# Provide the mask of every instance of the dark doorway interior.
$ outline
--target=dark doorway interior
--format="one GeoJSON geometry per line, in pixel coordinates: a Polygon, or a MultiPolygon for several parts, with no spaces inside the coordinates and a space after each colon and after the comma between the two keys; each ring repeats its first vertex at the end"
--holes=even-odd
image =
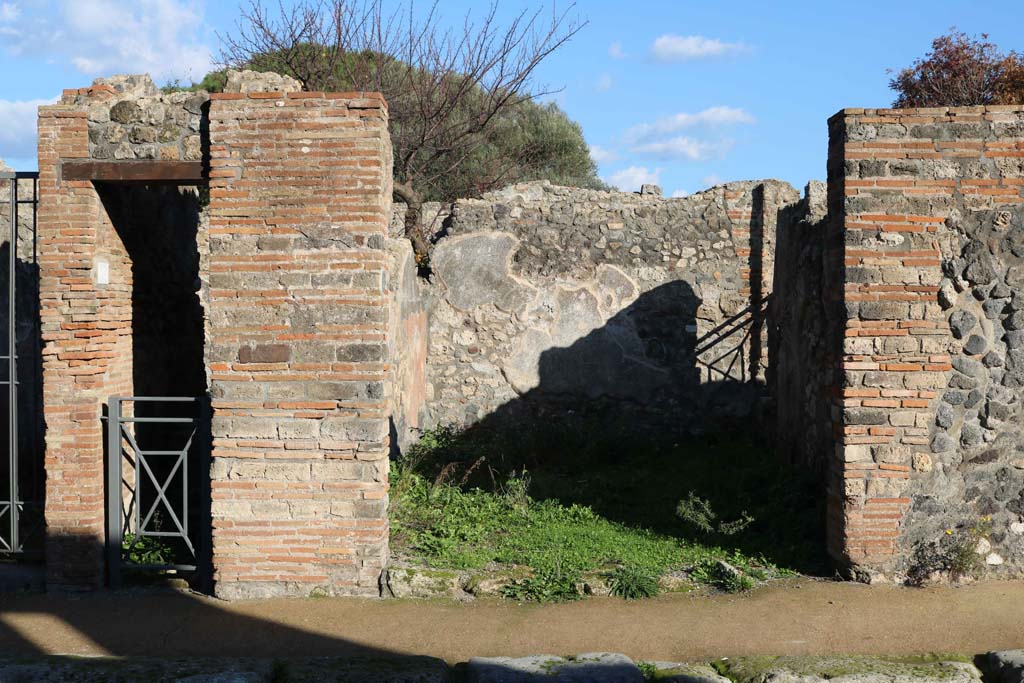
{"type": "Polygon", "coordinates": [[[124,477],[126,493],[124,565],[202,565],[200,531],[208,528],[208,477],[204,465],[206,444],[203,408],[207,389],[204,359],[204,314],[200,296],[200,262],[198,240],[201,217],[201,197],[196,187],[111,183],[98,188],[107,213],[132,263],[132,374],[135,397],[150,399],[162,397],[196,398],[192,401],[139,400],[123,406],[123,413],[135,419],[197,418],[194,422],[128,422],[124,425],[122,471],[134,473],[124,477]],[[177,454],[187,449],[186,461],[181,461],[177,454]]]}

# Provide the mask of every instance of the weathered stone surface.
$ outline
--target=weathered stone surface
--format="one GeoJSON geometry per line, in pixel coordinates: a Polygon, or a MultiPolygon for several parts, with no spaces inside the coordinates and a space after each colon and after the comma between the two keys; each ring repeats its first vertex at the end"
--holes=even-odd
{"type": "Polygon", "coordinates": [[[517,311],[531,301],[534,295],[534,287],[510,274],[510,263],[513,252],[519,245],[519,240],[510,235],[487,233],[459,236],[439,244],[432,255],[432,265],[437,275],[448,288],[448,301],[459,310],[468,311],[478,306],[491,304],[504,311],[517,311]]]}
{"type": "Polygon", "coordinates": [[[655,661],[647,663],[657,669],[656,681],[666,683],[729,683],[729,679],[717,673],[714,668],[706,664],[698,664],[655,661]]]}
{"type": "Polygon", "coordinates": [[[969,663],[959,661],[933,662],[926,659],[916,662],[911,658],[903,660],[880,657],[836,656],[832,657],[770,657],[729,659],[728,666],[730,679],[739,683],[761,683],[767,681],[778,683],[979,683],[982,679],[981,672],[969,663]]]}
{"type": "Polygon", "coordinates": [[[270,72],[263,72],[248,70],[240,70],[228,69],[227,74],[227,81],[223,92],[230,93],[296,92],[302,90],[302,84],[297,80],[289,76],[270,72]]]}
{"type": "Polygon", "coordinates": [[[621,654],[605,653],[585,653],[571,658],[543,655],[515,658],[504,657],[484,658],[480,657],[471,659],[467,666],[467,683],[642,683],[645,678],[633,661],[621,654]]]}
{"type": "MultiPolygon", "coordinates": [[[[556,414],[624,410],[638,430],[702,431],[715,421],[739,419],[755,410],[766,358],[766,326],[762,313],[755,324],[760,342],[742,342],[743,334],[726,334],[699,351],[695,341],[769,293],[778,207],[797,199],[795,191],[779,182],[762,183],[732,183],[684,199],[556,187],[546,183],[528,183],[456,203],[450,213],[427,206],[425,222],[444,231],[432,254],[432,266],[441,286],[428,288],[430,318],[427,423],[476,423],[489,414],[552,410],[556,414]],[[702,365],[727,357],[712,371],[702,365]]],[[[392,223],[393,235],[401,228],[400,207],[392,223]]]]}
{"type": "Polygon", "coordinates": [[[438,598],[465,599],[470,597],[463,588],[467,576],[457,571],[437,569],[401,567],[388,567],[384,576],[385,595],[397,598],[412,598],[425,599],[438,598]]]}
{"type": "Polygon", "coordinates": [[[161,93],[147,74],[96,79],[92,87],[66,93],[62,102],[86,108],[88,113],[88,133],[90,157],[100,160],[134,160],[138,159],[181,160],[201,160],[202,148],[199,134],[207,118],[205,112],[209,96],[205,91],[161,93]]]}

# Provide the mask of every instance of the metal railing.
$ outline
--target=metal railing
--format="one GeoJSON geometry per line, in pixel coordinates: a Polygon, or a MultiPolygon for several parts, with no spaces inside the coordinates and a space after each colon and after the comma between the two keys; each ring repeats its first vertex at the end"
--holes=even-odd
{"type": "Polygon", "coordinates": [[[203,403],[195,397],[128,397],[114,396],[109,399],[107,421],[108,454],[107,483],[107,558],[109,581],[112,587],[120,586],[122,567],[128,565],[136,569],[195,571],[199,557],[190,525],[189,468],[190,454],[204,423],[203,403]],[[192,563],[177,562],[138,564],[128,561],[136,547],[148,538],[181,540],[192,563]],[[140,448],[136,427],[143,425],[182,425],[187,436],[175,447],[158,449],[140,448]],[[194,415],[190,417],[172,416],[138,416],[125,414],[124,407],[126,403],[139,404],[195,404],[194,415]],[[172,500],[169,490],[177,477],[180,484],[180,496],[172,500]],[[125,479],[124,462],[131,465],[134,476],[132,481],[125,479]],[[166,528],[164,517],[159,512],[165,510],[172,528],[166,528]],[[132,537],[126,548],[123,541],[129,532],[132,537]]]}
{"type": "MultiPolygon", "coordinates": [[[[7,487],[0,495],[6,494],[6,499],[0,499],[0,519],[6,518],[7,523],[0,533],[0,553],[9,554],[22,553],[25,548],[21,525],[21,518],[27,506],[42,501],[27,501],[22,498],[19,485],[22,474],[19,470],[19,395],[17,335],[18,264],[19,210],[22,205],[30,205],[33,213],[31,224],[32,234],[31,257],[34,264],[36,252],[35,213],[38,202],[38,172],[22,172],[0,171],[0,182],[8,182],[10,187],[9,212],[9,252],[7,292],[8,296],[6,352],[0,355],[0,363],[6,364],[6,378],[0,378],[0,385],[6,388],[8,396],[8,438],[6,459],[0,466],[6,467],[7,487]],[[23,199],[19,197],[19,181],[31,180],[32,197],[23,199]]],[[[39,406],[28,406],[34,410],[39,406]]]]}

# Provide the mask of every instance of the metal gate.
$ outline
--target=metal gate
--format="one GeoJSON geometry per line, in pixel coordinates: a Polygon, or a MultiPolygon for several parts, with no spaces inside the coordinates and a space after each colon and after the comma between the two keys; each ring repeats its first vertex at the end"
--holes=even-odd
{"type": "Polygon", "coordinates": [[[0,556],[24,556],[41,552],[43,529],[42,511],[44,492],[41,408],[41,341],[39,328],[38,270],[36,256],[36,226],[38,173],[0,171],[0,225],[4,228],[7,253],[2,266],[6,266],[6,305],[0,306],[1,315],[6,315],[6,326],[0,346],[0,403],[6,403],[6,417],[0,429],[6,432],[6,453],[0,461],[0,556]]]}
{"type": "Polygon", "coordinates": [[[208,410],[205,399],[190,397],[114,397],[109,398],[107,421],[108,457],[107,480],[107,558],[109,581],[112,587],[120,586],[123,569],[195,572],[203,563],[203,545],[208,496],[202,484],[206,482],[208,410]]]}

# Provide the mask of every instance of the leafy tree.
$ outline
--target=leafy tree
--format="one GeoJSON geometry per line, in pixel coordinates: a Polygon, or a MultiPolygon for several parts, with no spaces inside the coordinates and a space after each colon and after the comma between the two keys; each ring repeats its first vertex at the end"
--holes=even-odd
{"type": "Polygon", "coordinates": [[[890,88],[898,93],[894,107],[963,106],[994,104],[1024,104],[1024,58],[1013,51],[1004,54],[988,38],[988,34],[981,34],[980,40],[952,28],[949,34],[936,38],[932,43],[932,51],[914,62],[912,66],[899,71],[890,82],[890,88]]]}
{"type": "Polygon", "coordinates": [[[442,29],[436,3],[422,18],[404,4],[392,14],[384,13],[381,0],[302,0],[271,13],[257,0],[242,10],[235,35],[223,37],[222,63],[228,67],[280,72],[298,79],[306,90],[348,90],[381,91],[388,102],[394,158],[394,193],[408,206],[405,229],[422,267],[428,266],[429,244],[422,223],[422,203],[429,199],[446,200],[475,195],[517,181],[543,178],[586,186],[601,185],[578,126],[554,105],[540,105],[535,99],[552,91],[533,86],[533,74],[540,63],[579,32],[583,24],[553,10],[548,20],[541,11],[519,13],[503,28],[497,22],[497,3],[475,24],[468,14],[460,30],[442,29]]]}

